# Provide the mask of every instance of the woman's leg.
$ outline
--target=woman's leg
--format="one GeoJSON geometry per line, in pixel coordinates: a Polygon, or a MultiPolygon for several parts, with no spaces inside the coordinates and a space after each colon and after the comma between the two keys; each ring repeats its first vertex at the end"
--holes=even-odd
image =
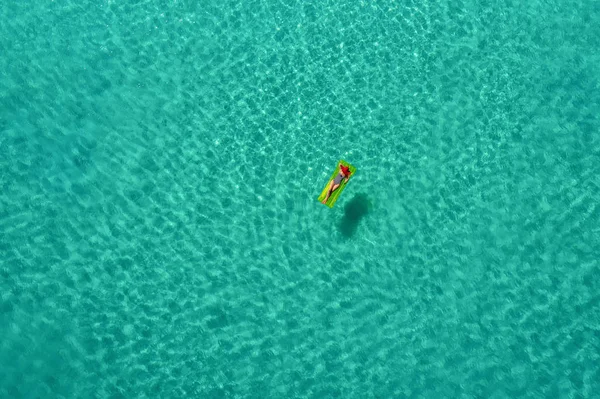
{"type": "Polygon", "coordinates": [[[339,184],[334,184],[334,183],[333,179],[330,185],[330,188],[325,198],[322,202],[325,205],[328,200],[333,191],[334,191],[341,185],[339,184]]]}

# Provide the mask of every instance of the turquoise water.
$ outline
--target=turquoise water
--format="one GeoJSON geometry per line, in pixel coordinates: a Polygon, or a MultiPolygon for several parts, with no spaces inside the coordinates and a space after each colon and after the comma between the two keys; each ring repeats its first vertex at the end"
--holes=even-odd
{"type": "Polygon", "coordinates": [[[600,27],[599,1],[319,1],[79,1],[2,2],[0,15],[0,398],[600,398],[600,384],[600,27]],[[343,157],[359,169],[332,210],[315,201],[337,161],[343,157]]]}

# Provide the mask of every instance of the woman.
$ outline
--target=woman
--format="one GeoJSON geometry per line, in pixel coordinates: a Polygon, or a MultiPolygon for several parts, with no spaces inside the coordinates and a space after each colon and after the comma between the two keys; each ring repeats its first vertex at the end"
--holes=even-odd
{"type": "Polygon", "coordinates": [[[321,203],[326,204],[331,195],[340,185],[343,179],[347,182],[349,179],[351,173],[348,167],[345,166],[341,164],[339,165],[340,171],[338,174],[331,182],[330,187],[325,198],[321,203]]]}

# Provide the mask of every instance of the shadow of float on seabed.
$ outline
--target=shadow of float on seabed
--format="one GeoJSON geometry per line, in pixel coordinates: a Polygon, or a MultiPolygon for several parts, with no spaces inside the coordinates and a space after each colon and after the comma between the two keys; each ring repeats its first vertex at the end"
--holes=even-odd
{"type": "Polygon", "coordinates": [[[340,233],[347,238],[351,238],[355,233],[360,222],[369,212],[372,207],[372,205],[365,193],[359,193],[345,206],[344,213],[339,226],[340,233]]]}

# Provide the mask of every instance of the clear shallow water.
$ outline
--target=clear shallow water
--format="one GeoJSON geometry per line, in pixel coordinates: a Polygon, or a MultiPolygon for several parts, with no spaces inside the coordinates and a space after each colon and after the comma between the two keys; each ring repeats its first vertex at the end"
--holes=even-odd
{"type": "Polygon", "coordinates": [[[429,398],[600,397],[599,196],[600,8],[597,2],[404,2],[205,2],[83,2],[0,5],[0,365],[0,396],[15,398],[61,397],[346,398],[429,398]],[[342,157],[358,167],[358,172],[332,211],[315,201],[336,161],[342,157]]]}

